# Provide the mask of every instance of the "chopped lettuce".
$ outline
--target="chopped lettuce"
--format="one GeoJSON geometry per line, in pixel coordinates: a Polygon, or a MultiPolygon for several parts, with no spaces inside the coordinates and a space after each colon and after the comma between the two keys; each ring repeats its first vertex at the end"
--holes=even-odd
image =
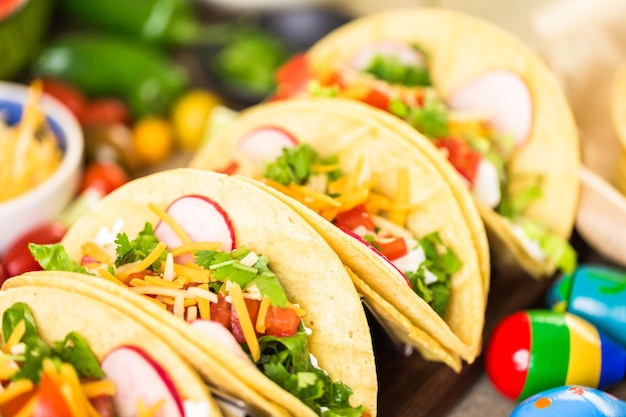
{"type": "Polygon", "coordinates": [[[74,261],[67,253],[64,247],[60,243],[50,244],[37,244],[29,243],[28,247],[33,257],[45,271],[63,271],[83,273],[87,273],[87,270],[74,261]]]}
{"type": "Polygon", "coordinates": [[[444,316],[448,305],[451,281],[451,275],[460,269],[462,265],[461,261],[453,251],[444,244],[438,232],[433,232],[419,239],[419,244],[424,251],[425,257],[425,261],[420,264],[419,268],[415,271],[404,272],[414,291],[428,303],[442,317],[444,316]],[[436,281],[432,282],[427,276],[429,272],[436,277],[436,281]]]}
{"type": "MultiPolygon", "coordinates": [[[[541,186],[543,178],[541,176],[537,175],[531,183],[522,189],[513,194],[506,189],[502,190],[502,198],[496,210],[499,214],[514,221],[521,216],[528,207],[542,197],[542,188],[541,186]]],[[[513,178],[511,178],[510,182],[517,180],[513,178]]]]}
{"type": "Polygon", "coordinates": [[[257,364],[267,376],[283,388],[304,402],[320,416],[329,417],[339,416],[346,417],[360,417],[364,411],[363,406],[351,407],[348,400],[353,391],[342,382],[333,382],[327,373],[313,365],[307,346],[308,337],[302,325],[297,334],[287,337],[261,336],[259,342],[262,353],[260,360],[257,364]]]}
{"type": "Polygon", "coordinates": [[[538,243],[544,255],[554,263],[560,271],[566,274],[572,274],[576,270],[577,264],[577,252],[570,244],[567,239],[550,232],[547,228],[536,222],[525,219],[520,223],[529,239],[538,243]]]}
{"type": "Polygon", "coordinates": [[[273,306],[285,307],[287,303],[287,298],[283,289],[276,275],[268,267],[269,260],[263,255],[259,255],[257,261],[251,267],[241,264],[241,260],[251,252],[245,246],[241,246],[230,253],[212,250],[203,250],[195,252],[195,260],[198,265],[204,268],[212,271],[212,278],[218,281],[222,281],[226,280],[237,283],[242,288],[248,286],[255,285],[263,297],[268,297],[273,306]]]}
{"type": "Polygon", "coordinates": [[[50,358],[53,362],[58,364],[62,362],[71,364],[80,378],[89,377],[103,378],[105,375],[97,359],[82,336],[75,332],[70,332],[63,341],[57,342],[51,347],[39,336],[31,310],[25,303],[17,302],[3,313],[2,322],[3,339],[7,340],[21,321],[25,322],[26,330],[20,342],[25,345],[25,353],[18,355],[13,355],[15,359],[21,363],[19,371],[12,375],[11,380],[28,379],[36,383],[40,380],[42,373],[42,366],[44,358],[50,358]]]}

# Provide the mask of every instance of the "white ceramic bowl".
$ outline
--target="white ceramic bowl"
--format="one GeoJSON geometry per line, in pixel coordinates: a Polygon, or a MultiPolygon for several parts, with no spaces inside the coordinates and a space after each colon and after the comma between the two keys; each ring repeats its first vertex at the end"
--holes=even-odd
{"type": "MultiPolygon", "coordinates": [[[[64,152],[62,161],[58,168],[48,179],[34,188],[11,200],[0,202],[0,255],[4,252],[8,245],[25,232],[40,223],[54,218],[65,208],[76,193],[82,171],[82,166],[84,142],[81,128],[78,122],[66,107],[53,97],[43,94],[40,101],[40,105],[47,117],[61,148],[64,152]]],[[[26,101],[29,86],[14,83],[0,82],[0,112],[8,113],[10,125],[21,118],[21,108],[26,101]]]]}

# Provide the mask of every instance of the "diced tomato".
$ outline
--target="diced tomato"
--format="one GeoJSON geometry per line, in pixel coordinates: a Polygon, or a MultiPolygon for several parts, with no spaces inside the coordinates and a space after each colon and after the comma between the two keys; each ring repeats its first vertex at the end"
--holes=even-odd
{"type": "Polygon", "coordinates": [[[32,417],[48,417],[69,416],[73,415],[70,409],[61,392],[60,387],[56,385],[53,379],[48,374],[43,373],[38,389],[38,399],[32,417]]]}
{"type": "Polygon", "coordinates": [[[388,95],[383,92],[376,89],[371,89],[368,93],[362,100],[365,103],[377,108],[384,110],[389,110],[390,99],[388,95]]]}
{"type": "Polygon", "coordinates": [[[229,330],[231,330],[232,304],[226,301],[224,295],[218,294],[218,303],[211,303],[210,310],[211,320],[221,323],[223,326],[229,330]]]}
{"type": "Polygon", "coordinates": [[[297,332],[301,319],[293,309],[276,307],[270,306],[268,309],[265,321],[266,330],[266,334],[274,336],[283,337],[292,336],[297,332]]]}
{"type": "Polygon", "coordinates": [[[91,162],[86,168],[81,183],[81,191],[91,188],[99,191],[103,196],[118,188],[128,182],[130,178],[128,173],[119,165],[113,162],[91,162]]]}
{"type": "Polygon", "coordinates": [[[233,160],[227,165],[222,168],[218,169],[217,172],[218,172],[229,175],[235,174],[239,168],[239,164],[238,162],[233,160]]]}
{"type": "Polygon", "coordinates": [[[276,77],[276,81],[278,86],[278,90],[272,99],[274,100],[291,98],[303,93],[306,89],[310,80],[314,79],[314,74],[311,69],[306,54],[301,53],[294,56],[277,70],[276,77]]]}
{"type": "Polygon", "coordinates": [[[334,221],[335,225],[341,228],[344,228],[352,231],[361,226],[365,227],[369,231],[374,231],[375,227],[372,218],[362,203],[347,211],[339,213],[334,221]]]}
{"type": "Polygon", "coordinates": [[[459,138],[443,138],[435,141],[436,146],[441,149],[445,149],[447,153],[447,157],[450,162],[462,176],[463,175],[472,185],[476,177],[478,166],[482,157],[479,153],[475,151],[463,140],[459,138]]]}
{"type": "MultiPolygon", "coordinates": [[[[231,320],[232,328],[232,332],[234,336],[238,343],[245,343],[246,341],[238,317],[234,308],[233,307],[231,320]]],[[[244,299],[250,319],[254,328],[258,315],[259,308],[260,304],[260,300],[248,299],[244,299]]]]}
{"type": "Polygon", "coordinates": [[[375,245],[379,248],[380,252],[384,255],[390,260],[396,259],[406,254],[407,252],[407,248],[405,239],[401,237],[385,237],[378,240],[374,240],[375,245]]]}

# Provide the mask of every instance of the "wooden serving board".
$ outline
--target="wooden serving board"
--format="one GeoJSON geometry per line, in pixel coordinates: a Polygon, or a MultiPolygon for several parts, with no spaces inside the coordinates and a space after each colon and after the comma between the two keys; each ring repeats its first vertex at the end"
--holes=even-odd
{"type": "MultiPolygon", "coordinates": [[[[378,324],[370,319],[376,357],[379,386],[378,417],[443,417],[454,407],[472,386],[484,373],[484,357],[480,356],[473,365],[466,365],[458,375],[444,365],[425,361],[416,352],[407,358],[394,346],[378,324]]],[[[553,280],[536,281],[522,271],[494,269],[492,273],[491,287],[488,299],[485,328],[483,334],[484,347],[496,325],[505,317],[512,312],[529,308],[545,308],[545,295],[553,280]]],[[[597,263],[609,265],[607,261],[589,249],[576,234],[572,240],[579,254],[579,263],[597,263]]],[[[481,417],[504,417],[489,414],[486,409],[481,417]]]]}

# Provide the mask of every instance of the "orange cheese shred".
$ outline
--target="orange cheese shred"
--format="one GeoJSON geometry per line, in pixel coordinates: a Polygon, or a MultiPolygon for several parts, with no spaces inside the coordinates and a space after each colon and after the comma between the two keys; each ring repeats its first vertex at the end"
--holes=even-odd
{"type": "Polygon", "coordinates": [[[170,227],[179,238],[183,244],[188,244],[193,242],[187,233],[182,228],[166,211],[154,204],[153,202],[148,203],[148,208],[154,213],[170,227]]]}
{"type": "Polygon", "coordinates": [[[146,270],[150,265],[156,261],[166,248],[167,245],[163,242],[159,242],[153,251],[141,261],[126,269],[122,272],[116,275],[120,280],[125,281],[127,277],[133,273],[140,272],[146,270]]]}
{"type": "Polygon", "coordinates": [[[260,348],[255,332],[241,289],[238,284],[232,283],[230,290],[230,295],[232,299],[232,305],[236,312],[245,339],[253,359],[256,363],[260,358],[260,348]]]}
{"type": "Polygon", "coordinates": [[[5,353],[10,353],[12,348],[20,342],[25,333],[26,329],[25,321],[22,318],[15,327],[13,331],[9,337],[5,345],[1,350],[5,353]]]}
{"type": "Polygon", "coordinates": [[[262,299],[259,308],[257,318],[255,326],[256,331],[261,334],[264,334],[266,330],[265,322],[267,314],[268,309],[270,305],[270,299],[266,297],[262,299]]]}

